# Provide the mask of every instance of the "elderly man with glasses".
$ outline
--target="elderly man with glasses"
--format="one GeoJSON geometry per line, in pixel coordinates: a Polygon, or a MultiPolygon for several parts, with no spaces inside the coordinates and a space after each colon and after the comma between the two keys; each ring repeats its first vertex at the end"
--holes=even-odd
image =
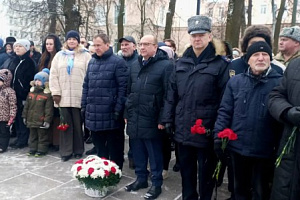
{"type": "Polygon", "coordinates": [[[166,94],[168,79],[173,67],[166,53],[160,49],[158,49],[157,40],[153,35],[147,35],[142,38],[138,44],[140,51],[140,55],[137,61],[129,68],[130,72],[129,77],[127,95],[128,95],[124,117],[127,124],[127,133],[131,141],[131,145],[137,178],[134,182],[126,186],[125,190],[129,192],[148,187],[148,181],[147,181],[149,173],[147,169],[148,159],[150,163],[152,186],[144,196],[145,199],[156,199],[160,194],[163,181],[162,176],[163,167],[162,146],[162,131],[164,128],[161,121],[161,117],[163,109],[163,100],[166,94]]]}

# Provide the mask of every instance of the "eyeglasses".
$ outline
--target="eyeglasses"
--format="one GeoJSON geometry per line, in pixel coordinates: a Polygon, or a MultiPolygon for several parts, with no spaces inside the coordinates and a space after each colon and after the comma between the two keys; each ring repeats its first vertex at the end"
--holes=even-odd
{"type": "Polygon", "coordinates": [[[157,45],[153,43],[138,43],[138,46],[141,47],[143,46],[148,47],[151,45],[157,45]]]}

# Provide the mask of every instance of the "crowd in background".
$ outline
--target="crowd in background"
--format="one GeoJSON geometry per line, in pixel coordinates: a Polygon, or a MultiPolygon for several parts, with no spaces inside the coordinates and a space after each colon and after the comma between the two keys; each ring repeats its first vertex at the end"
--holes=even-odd
{"type": "Polygon", "coordinates": [[[188,32],[190,36],[190,43],[181,57],[177,56],[175,43],[171,38],[158,41],[154,35],[145,35],[138,42],[130,35],[118,39],[122,50],[115,54],[106,34],[95,35],[90,43],[75,30],[68,31],[63,44],[55,34],[47,35],[42,44],[42,53],[38,52],[32,41],[10,37],[0,41],[0,154],[13,149],[29,147],[28,156],[39,157],[45,156],[50,151],[59,151],[62,161],[66,162],[73,157],[79,160],[84,154],[84,142],[93,144],[93,148],[85,152],[86,155],[94,154],[114,161],[123,170],[125,134],[129,135],[129,149],[128,154],[129,168],[135,169],[136,180],[125,187],[125,191],[136,191],[143,188],[148,188],[148,177],[152,185],[144,196],[145,199],[155,199],[161,194],[163,181],[167,178],[172,150],[175,150],[176,161],[173,170],[180,173],[182,180],[182,200],[211,200],[214,189],[222,184],[224,173],[227,168],[231,200],[269,199],[276,200],[300,200],[300,141],[298,137],[300,122],[300,84],[299,79],[300,62],[300,27],[296,26],[283,28],[279,36],[279,53],[273,56],[271,30],[265,25],[253,25],[246,29],[239,48],[213,37],[211,30],[212,26],[210,17],[197,15],[188,19],[188,32]],[[229,140],[226,146],[219,134],[228,129],[237,135],[236,140],[229,140]],[[288,153],[282,154],[291,138],[293,131],[297,133],[288,153]],[[216,178],[215,173],[218,160],[221,164],[220,173],[216,178]],[[275,166],[278,160],[280,154],[279,164],[275,166]],[[16,139],[9,139],[15,135],[16,139]]]}

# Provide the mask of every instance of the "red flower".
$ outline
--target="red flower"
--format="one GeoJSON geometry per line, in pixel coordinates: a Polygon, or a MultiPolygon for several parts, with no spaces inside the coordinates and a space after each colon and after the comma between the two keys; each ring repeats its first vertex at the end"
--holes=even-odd
{"type": "Polygon", "coordinates": [[[116,168],[115,167],[111,167],[111,171],[114,175],[116,172],[116,168]]]}
{"type": "Polygon", "coordinates": [[[76,160],[75,164],[82,164],[83,163],[83,159],[81,159],[77,161],[76,160]]]}
{"type": "Polygon", "coordinates": [[[106,161],[102,162],[105,164],[103,165],[107,165],[110,164],[106,161]]]}
{"type": "Polygon", "coordinates": [[[89,168],[88,171],[89,176],[90,175],[94,172],[94,168],[89,168]]]}
{"type": "Polygon", "coordinates": [[[90,162],[94,161],[95,159],[94,157],[93,159],[86,161],[86,165],[87,164],[90,162]]]}
{"type": "Polygon", "coordinates": [[[110,173],[108,172],[110,171],[104,170],[105,176],[108,177],[110,173]]]}
{"type": "Polygon", "coordinates": [[[202,122],[202,119],[197,119],[195,123],[196,124],[192,126],[191,129],[191,133],[194,134],[205,134],[207,131],[203,125],[202,124],[203,120],[202,122]]]}
{"type": "Polygon", "coordinates": [[[101,157],[101,159],[108,160],[104,157],[101,157]]]}
{"type": "Polygon", "coordinates": [[[77,172],[79,172],[82,168],[82,166],[78,166],[77,168],[77,172]]]}
{"type": "Polygon", "coordinates": [[[58,127],[57,125],[57,129],[62,131],[66,131],[69,127],[69,125],[67,124],[61,123],[58,127]]]}
{"type": "Polygon", "coordinates": [[[227,128],[222,131],[218,133],[218,137],[224,139],[224,138],[228,138],[228,140],[236,140],[237,138],[237,134],[233,132],[234,131],[228,128],[227,128]]]}

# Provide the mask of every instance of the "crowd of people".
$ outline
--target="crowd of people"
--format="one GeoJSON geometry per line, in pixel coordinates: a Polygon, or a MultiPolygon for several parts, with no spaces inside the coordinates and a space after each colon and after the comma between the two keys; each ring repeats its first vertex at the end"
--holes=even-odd
{"type": "Polygon", "coordinates": [[[204,15],[188,18],[188,31],[191,41],[181,57],[177,55],[175,41],[167,38],[160,42],[154,35],[145,35],[138,42],[131,36],[125,36],[119,39],[121,50],[119,54],[114,53],[107,34],[97,34],[90,43],[75,30],[68,31],[63,44],[55,34],[47,35],[42,44],[42,53],[38,52],[33,42],[25,39],[6,38],[6,43],[0,38],[0,153],[5,153],[10,145],[11,149],[29,147],[28,156],[41,157],[46,155],[50,150],[59,151],[62,161],[66,162],[73,157],[79,160],[84,154],[84,142],[93,144],[93,148],[87,151],[86,155],[94,154],[111,159],[123,170],[125,134],[129,136],[128,167],[135,170],[136,180],[125,187],[125,191],[136,191],[143,188],[148,188],[148,177],[152,185],[144,196],[145,199],[155,199],[161,195],[163,180],[167,178],[172,149],[175,150],[176,161],[173,170],[180,171],[182,182],[182,200],[211,200],[214,188],[221,185],[226,167],[228,172],[228,189],[231,194],[230,200],[300,200],[300,141],[298,137],[300,122],[300,79],[298,74],[300,69],[300,27],[296,26],[283,28],[279,36],[279,53],[274,56],[272,52],[272,34],[270,29],[263,25],[253,25],[246,29],[239,48],[213,37],[211,19],[204,15]],[[229,140],[226,146],[219,134],[228,129],[237,135],[236,140],[229,140]],[[218,160],[222,163],[220,173],[216,178],[215,171],[218,160]],[[16,134],[16,140],[10,141],[11,134],[16,134]],[[290,135],[296,131],[294,138],[290,135]]]}

